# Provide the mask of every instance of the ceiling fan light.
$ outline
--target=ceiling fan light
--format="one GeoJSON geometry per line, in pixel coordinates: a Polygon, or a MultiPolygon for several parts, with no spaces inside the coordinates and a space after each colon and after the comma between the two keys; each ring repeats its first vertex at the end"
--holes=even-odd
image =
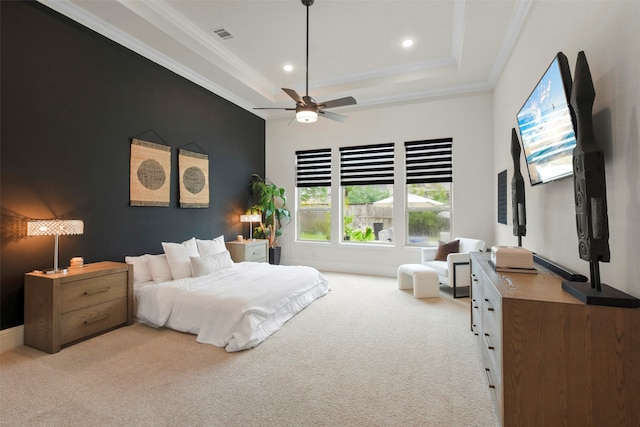
{"type": "Polygon", "coordinates": [[[317,119],[318,115],[316,111],[308,109],[303,109],[305,110],[300,110],[296,112],[296,120],[301,123],[312,123],[317,121],[317,119]]]}
{"type": "Polygon", "coordinates": [[[402,46],[406,48],[407,48],[411,47],[414,43],[414,40],[412,39],[406,39],[402,41],[402,46]]]}

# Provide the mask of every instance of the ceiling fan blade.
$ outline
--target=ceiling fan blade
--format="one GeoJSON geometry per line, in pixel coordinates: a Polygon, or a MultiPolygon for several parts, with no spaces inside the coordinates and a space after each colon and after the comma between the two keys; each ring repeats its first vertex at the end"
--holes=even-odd
{"type": "Polygon", "coordinates": [[[295,111],[295,108],[276,107],[255,107],[252,109],[259,110],[282,110],[291,111],[295,111]]]}
{"type": "Polygon", "coordinates": [[[318,104],[319,109],[320,108],[330,108],[344,106],[357,104],[356,100],[353,97],[349,96],[351,97],[346,97],[332,100],[328,101],[318,104]]]}
{"type": "Polygon", "coordinates": [[[317,113],[323,117],[340,122],[344,122],[349,118],[346,116],[342,115],[331,112],[320,110],[317,113]]]}
{"type": "Polygon", "coordinates": [[[305,104],[302,98],[296,91],[292,89],[282,88],[282,90],[290,96],[296,103],[305,104]]]}

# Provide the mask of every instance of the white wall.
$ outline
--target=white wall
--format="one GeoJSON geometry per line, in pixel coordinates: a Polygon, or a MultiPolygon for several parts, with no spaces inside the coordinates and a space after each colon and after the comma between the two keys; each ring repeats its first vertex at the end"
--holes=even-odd
{"type": "MultiPolygon", "coordinates": [[[[374,108],[343,112],[351,118],[343,123],[322,119],[311,125],[289,124],[289,119],[266,121],[266,176],[288,192],[290,209],[295,208],[295,151],[318,148],[333,148],[333,173],[332,204],[339,207],[339,147],[392,142],[396,142],[396,176],[404,176],[404,156],[403,145],[405,141],[447,137],[452,137],[454,162],[453,231],[455,235],[481,238],[492,244],[494,230],[495,188],[493,177],[492,98],[490,93],[445,98],[381,108],[374,108]]],[[[281,240],[283,264],[306,264],[322,269],[355,273],[364,272],[382,275],[395,275],[398,264],[420,262],[419,248],[404,245],[403,232],[396,233],[396,247],[359,244],[342,244],[338,242],[340,218],[335,208],[332,220],[332,243],[295,242],[296,226],[293,222],[285,228],[281,240]]],[[[396,204],[394,214],[394,230],[405,230],[405,216],[400,205],[396,204]]],[[[393,194],[404,194],[404,182],[396,181],[393,194]]]]}
{"type": "MultiPolygon", "coordinates": [[[[523,31],[494,92],[494,175],[507,168],[510,183],[513,170],[510,153],[510,129],[516,126],[515,115],[556,53],[561,50],[568,58],[573,74],[578,51],[584,51],[589,64],[596,92],[594,107],[594,128],[598,145],[604,150],[606,174],[611,256],[611,263],[600,263],[603,282],[640,298],[640,141],[639,131],[640,71],[640,1],[584,1],[580,2],[538,1],[533,4],[523,31]]],[[[573,179],[569,178],[553,183],[531,187],[528,183],[523,159],[521,165],[526,182],[527,232],[522,245],[556,262],[589,276],[589,264],[578,257],[573,192],[573,179]]],[[[514,245],[518,241],[512,234],[510,212],[509,226],[496,224],[495,242],[502,245],[514,245]]]]}

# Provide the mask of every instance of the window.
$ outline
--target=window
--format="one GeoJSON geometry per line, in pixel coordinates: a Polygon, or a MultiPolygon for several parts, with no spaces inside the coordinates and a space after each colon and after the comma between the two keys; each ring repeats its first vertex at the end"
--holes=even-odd
{"type": "Polygon", "coordinates": [[[394,156],[394,143],[340,148],[340,183],[342,191],[342,240],[350,242],[365,242],[388,243],[393,241],[393,210],[394,156]]]}
{"type": "Polygon", "coordinates": [[[298,226],[297,231],[298,239],[308,241],[330,241],[331,191],[331,149],[319,149],[319,150],[297,151],[296,155],[297,221],[298,226]]]}
{"type": "Polygon", "coordinates": [[[438,240],[450,241],[451,237],[452,163],[452,138],[405,142],[406,168],[407,226],[407,241],[408,245],[437,246],[438,240]]]}

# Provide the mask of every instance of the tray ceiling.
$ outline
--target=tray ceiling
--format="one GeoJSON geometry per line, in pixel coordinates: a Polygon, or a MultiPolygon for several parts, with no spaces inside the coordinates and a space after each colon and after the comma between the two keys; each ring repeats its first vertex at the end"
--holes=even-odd
{"type": "MultiPolygon", "coordinates": [[[[440,0],[426,1],[378,0],[318,0],[310,7],[309,94],[319,101],[354,95],[359,105],[335,109],[338,113],[368,106],[407,101],[472,92],[491,90],[500,75],[530,8],[531,1],[505,0],[440,0]],[[416,43],[410,48],[403,48],[400,42],[409,37],[416,43]]],[[[254,111],[253,107],[290,107],[294,103],[280,88],[291,88],[304,95],[305,77],[306,9],[299,0],[225,0],[192,1],[188,0],[116,1],[40,0],[43,4],[192,81],[263,118],[277,118],[290,113],[266,110],[254,111]],[[215,31],[224,30],[232,37],[223,39],[215,31]],[[294,70],[288,73],[282,70],[285,64],[293,64],[294,70]]]]}

